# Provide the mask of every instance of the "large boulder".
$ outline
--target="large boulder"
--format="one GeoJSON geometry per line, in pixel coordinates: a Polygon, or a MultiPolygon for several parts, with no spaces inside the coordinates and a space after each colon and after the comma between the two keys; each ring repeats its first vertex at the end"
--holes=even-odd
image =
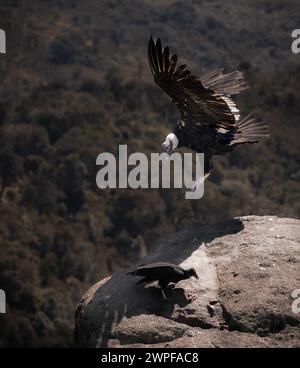
{"type": "Polygon", "coordinates": [[[162,242],[155,251],[142,260],[139,264],[157,261],[169,261],[180,265],[184,268],[194,267],[199,275],[199,280],[192,278],[180,282],[172,289],[167,290],[168,302],[162,299],[160,290],[156,284],[147,287],[135,284],[137,279],[123,272],[112,275],[94,285],[83,297],[76,310],[75,338],[78,346],[83,347],[270,347],[300,347],[300,313],[292,296],[293,291],[300,288],[300,221],[286,218],[249,216],[237,218],[220,225],[203,225],[177,233],[171,238],[162,242]]]}

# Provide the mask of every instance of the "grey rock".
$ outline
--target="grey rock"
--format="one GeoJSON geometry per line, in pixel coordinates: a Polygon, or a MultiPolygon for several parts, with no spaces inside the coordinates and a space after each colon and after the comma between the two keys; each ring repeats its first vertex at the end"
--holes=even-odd
{"type": "Polygon", "coordinates": [[[194,267],[200,278],[183,280],[167,291],[168,302],[163,301],[158,286],[154,284],[147,286],[135,285],[137,278],[124,274],[129,270],[115,274],[97,283],[84,295],[77,308],[75,319],[75,337],[77,345],[81,347],[279,347],[300,347],[300,314],[292,311],[293,299],[291,295],[294,289],[300,289],[300,220],[286,218],[249,216],[234,219],[220,225],[203,225],[177,233],[171,238],[160,243],[156,250],[137,264],[168,260],[185,268],[194,267]]]}

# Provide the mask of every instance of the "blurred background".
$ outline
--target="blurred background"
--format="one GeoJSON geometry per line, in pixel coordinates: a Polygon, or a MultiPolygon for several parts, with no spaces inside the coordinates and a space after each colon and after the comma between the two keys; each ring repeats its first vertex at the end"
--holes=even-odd
{"type": "Polygon", "coordinates": [[[219,222],[232,217],[251,214],[299,217],[300,207],[299,184],[300,55],[291,52],[291,30],[300,27],[300,4],[298,0],[207,1],[139,0],[126,1],[108,0],[38,0],[34,1],[0,0],[0,28],[6,31],[8,53],[0,55],[0,283],[7,296],[7,314],[0,315],[0,346],[22,347],[73,347],[73,321],[76,304],[84,292],[99,279],[134,264],[158,243],[160,239],[192,224],[219,222]],[[205,196],[199,200],[184,200],[184,190],[99,190],[96,185],[96,156],[105,151],[116,153],[119,144],[128,144],[128,151],[159,152],[161,143],[178,117],[177,109],[153,81],[147,62],[147,43],[151,34],[162,39],[197,76],[212,69],[224,67],[227,72],[238,68],[244,71],[251,88],[237,99],[244,112],[257,112],[270,126],[272,137],[258,144],[240,147],[234,153],[214,160],[214,171],[205,186],[205,196]]]}

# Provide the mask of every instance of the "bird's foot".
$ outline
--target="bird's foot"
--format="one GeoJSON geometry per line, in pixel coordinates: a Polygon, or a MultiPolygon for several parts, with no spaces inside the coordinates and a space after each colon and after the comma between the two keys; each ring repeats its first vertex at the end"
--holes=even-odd
{"type": "Polygon", "coordinates": [[[196,182],[191,189],[191,192],[199,191],[197,190],[199,189],[201,185],[203,185],[205,181],[208,177],[210,174],[210,172],[203,175],[205,176],[201,177],[200,178],[197,182],[196,182]]]}

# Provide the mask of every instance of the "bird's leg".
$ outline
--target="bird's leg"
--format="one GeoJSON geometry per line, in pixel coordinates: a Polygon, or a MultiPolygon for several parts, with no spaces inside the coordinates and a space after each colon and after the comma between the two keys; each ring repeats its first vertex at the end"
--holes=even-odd
{"type": "Polygon", "coordinates": [[[201,186],[208,177],[210,175],[210,171],[209,173],[204,174],[204,176],[199,179],[198,182],[195,183],[191,190],[193,192],[194,192],[201,186]]]}
{"type": "Polygon", "coordinates": [[[168,301],[168,298],[166,296],[165,291],[162,287],[161,289],[162,295],[163,295],[163,299],[166,301],[168,301]]]}
{"type": "Polygon", "coordinates": [[[194,186],[192,187],[191,192],[199,191],[197,190],[203,185],[205,181],[209,176],[213,167],[212,163],[211,156],[210,154],[205,154],[204,157],[204,170],[203,174],[205,175],[201,175],[199,179],[198,178],[194,186]]]}
{"type": "Polygon", "coordinates": [[[166,297],[165,290],[167,288],[167,284],[165,282],[161,282],[160,280],[159,285],[161,289],[162,295],[164,300],[166,301],[169,299],[166,297]]]}

